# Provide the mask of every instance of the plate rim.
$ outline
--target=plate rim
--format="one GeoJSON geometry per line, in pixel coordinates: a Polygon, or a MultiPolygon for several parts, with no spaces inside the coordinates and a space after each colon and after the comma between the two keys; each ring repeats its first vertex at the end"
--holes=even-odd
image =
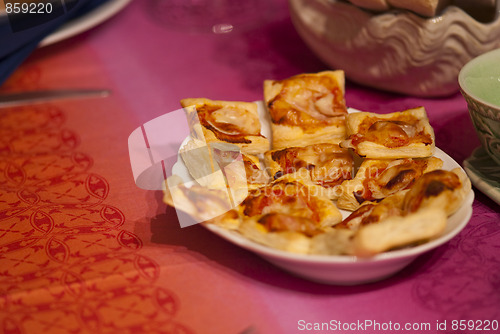
{"type": "Polygon", "coordinates": [[[38,46],[40,48],[57,43],[75,36],[88,30],[106,21],[126,7],[132,0],[108,0],[87,13],[74,19],[70,20],[64,24],[58,29],[43,39],[38,46]]]}

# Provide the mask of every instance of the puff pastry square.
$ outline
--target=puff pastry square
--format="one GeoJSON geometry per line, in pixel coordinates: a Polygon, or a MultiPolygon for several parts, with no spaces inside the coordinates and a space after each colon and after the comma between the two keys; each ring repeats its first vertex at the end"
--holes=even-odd
{"type": "Polygon", "coordinates": [[[353,239],[354,254],[361,257],[372,256],[379,253],[393,249],[402,247],[406,247],[420,242],[424,242],[437,237],[441,235],[446,227],[447,220],[445,212],[440,209],[421,209],[423,210],[403,216],[392,216],[385,219],[376,224],[364,225],[358,230],[353,239]]]}
{"type": "Polygon", "coordinates": [[[347,111],[344,96],[344,71],[327,71],[309,74],[301,74],[282,80],[264,80],[264,100],[271,119],[272,141],[272,149],[278,149],[293,146],[304,146],[317,143],[338,143],[345,138],[345,118],[347,111]]]}
{"type": "Polygon", "coordinates": [[[444,231],[447,222],[445,210],[439,207],[427,208],[421,208],[413,212],[409,212],[404,209],[403,203],[405,195],[409,193],[409,190],[404,190],[385,198],[379,203],[368,202],[362,205],[341,223],[335,226],[336,229],[352,231],[353,235],[351,242],[350,249],[353,254],[359,256],[369,256],[396,248],[406,247],[438,237],[444,231]]]}
{"type": "Polygon", "coordinates": [[[412,158],[420,158],[429,157],[433,155],[435,147],[435,140],[433,130],[429,123],[425,109],[422,107],[386,114],[378,114],[367,112],[350,113],[347,117],[347,134],[348,138],[340,143],[341,147],[353,149],[359,155],[366,158],[385,159],[412,158]]]}
{"type": "Polygon", "coordinates": [[[271,176],[275,179],[289,173],[297,172],[303,170],[310,175],[312,181],[325,189],[326,196],[332,199],[337,199],[339,194],[338,187],[345,180],[351,179],[354,165],[353,159],[347,149],[341,149],[338,144],[323,143],[310,145],[303,147],[292,147],[269,151],[264,154],[264,158],[265,164],[271,176]]]}
{"type": "Polygon", "coordinates": [[[239,208],[242,220],[239,230],[243,235],[257,242],[271,247],[296,253],[309,253],[312,237],[327,231],[342,220],[342,216],[336,206],[327,198],[321,195],[321,190],[306,177],[297,173],[285,175],[266,186],[253,190],[239,208]]]}
{"type": "Polygon", "coordinates": [[[219,101],[202,98],[190,98],[181,100],[181,105],[186,111],[190,125],[196,137],[203,138],[207,143],[220,141],[233,144],[239,146],[242,153],[249,154],[257,154],[265,152],[269,149],[269,141],[261,133],[261,125],[258,115],[256,103],[246,102],[219,101]]]}
{"type": "Polygon", "coordinates": [[[336,229],[348,229],[355,232],[361,227],[367,225],[380,222],[390,217],[397,216],[402,216],[406,213],[403,208],[403,201],[408,190],[402,190],[383,199],[379,202],[365,202],[340,223],[335,226],[336,229]]]}
{"type": "Polygon", "coordinates": [[[460,168],[456,168],[450,171],[440,169],[432,171],[423,175],[411,188],[405,196],[403,204],[403,209],[407,212],[414,212],[426,208],[439,208],[445,211],[449,217],[459,209],[467,195],[471,189],[471,182],[465,173],[460,168]]]}
{"type": "Polygon", "coordinates": [[[359,168],[354,178],[343,182],[340,187],[340,196],[337,202],[339,208],[352,211],[357,209],[361,204],[367,201],[379,201],[384,198],[403,190],[410,188],[416,180],[425,173],[442,167],[443,162],[439,158],[433,157],[421,159],[398,159],[394,160],[376,159],[365,159],[359,168]]]}

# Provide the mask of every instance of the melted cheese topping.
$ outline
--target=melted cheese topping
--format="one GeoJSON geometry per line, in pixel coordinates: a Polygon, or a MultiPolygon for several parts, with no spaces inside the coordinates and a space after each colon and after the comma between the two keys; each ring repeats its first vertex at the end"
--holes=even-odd
{"type": "Polygon", "coordinates": [[[307,236],[311,237],[318,234],[322,232],[315,223],[311,220],[305,217],[295,216],[287,214],[281,213],[272,213],[264,215],[257,221],[261,224],[270,232],[290,231],[302,233],[307,236]]]}
{"type": "Polygon", "coordinates": [[[424,201],[431,198],[439,196],[446,192],[452,192],[461,188],[462,184],[458,176],[454,172],[443,170],[434,170],[423,175],[415,184],[405,197],[405,209],[409,212],[414,212],[418,210],[424,201]]]}
{"type": "Polygon", "coordinates": [[[353,212],[342,222],[335,227],[338,228],[348,228],[355,231],[359,229],[362,226],[377,223],[382,221],[390,217],[397,216],[403,216],[404,214],[403,210],[396,206],[391,202],[386,203],[384,202],[376,203],[370,203],[363,205],[353,212]]]}
{"type": "Polygon", "coordinates": [[[368,141],[382,145],[389,148],[393,148],[406,146],[412,143],[423,143],[427,145],[432,144],[432,139],[431,135],[425,132],[424,126],[422,121],[412,115],[398,115],[389,120],[385,119],[381,119],[374,117],[366,117],[359,126],[358,133],[353,135],[349,136],[348,140],[349,144],[355,147],[364,141],[368,141]]]}
{"type": "Polygon", "coordinates": [[[347,150],[341,148],[337,145],[333,144],[317,144],[304,147],[293,147],[273,152],[271,156],[274,161],[280,165],[281,169],[275,176],[275,178],[288,173],[296,172],[301,168],[309,169],[311,178],[316,184],[328,187],[334,186],[339,184],[344,180],[352,178],[351,172],[353,165],[353,160],[347,150]]]}
{"type": "Polygon", "coordinates": [[[260,133],[260,124],[258,118],[254,115],[248,111],[240,108],[235,108],[223,107],[212,112],[209,120],[215,122],[211,123],[219,130],[223,132],[227,125],[232,125],[233,131],[239,131],[239,133],[252,134],[256,135],[260,133]]]}
{"type": "Polygon", "coordinates": [[[342,91],[337,82],[330,77],[324,76],[302,75],[276,82],[275,84],[281,84],[282,88],[280,93],[268,103],[273,123],[299,126],[308,131],[315,131],[310,127],[324,126],[344,122],[347,111],[342,91]]]}
{"type": "Polygon", "coordinates": [[[260,123],[258,117],[249,111],[235,106],[227,107],[229,106],[212,105],[204,104],[206,105],[197,106],[196,110],[201,124],[206,128],[212,131],[217,138],[221,140],[233,143],[250,143],[251,141],[245,136],[254,135],[261,136],[260,131],[260,123]]]}
{"type": "Polygon", "coordinates": [[[242,202],[243,212],[246,216],[252,217],[258,215],[265,215],[271,213],[280,213],[300,217],[308,218],[316,222],[320,222],[318,207],[314,199],[305,186],[299,182],[292,182],[283,180],[255,190],[242,202]]]}
{"type": "Polygon", "coordinates": [[[382,163],[372,165],[365,170],[365,178],[363,182],[364,190],[362,193],[356,193],[355,196],[359,203],[366,201],[377,200],[384,198],[401,190],[407,189],[412,186],[415,181],[422,175],[427,166],[427,159],[416,160],[410,159],[401,159],[386,163],[382,163]]]}

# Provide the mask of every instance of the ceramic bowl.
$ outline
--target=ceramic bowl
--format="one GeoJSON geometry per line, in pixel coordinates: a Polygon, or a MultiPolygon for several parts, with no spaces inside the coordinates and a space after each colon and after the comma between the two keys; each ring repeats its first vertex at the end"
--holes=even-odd
{"type": "Polygon", "coordinates": [[[490,157],[500,166],[500,48],[486,53],[472,60],[465,65],[460,72],[458,80],[461,91],[467,103],[470,116],[482,145],[490,157]]]}
{"type": "Polygon", "coordinates": [[[288,0],[292,21],[297,31],[313,52],[331,68],[344,70],[348,79],[364,85],[388,91],[424,97],[444,96],[458,92],[457,76],[460,70],[468,61],[483,53],[500,47],[500,18],[486,24],[477,21],[456,6],[448,6],[439,17],[425,18],[404,10],[392,10],[381,13],[372,13],[347,2],[332,0],[288,0]]]}

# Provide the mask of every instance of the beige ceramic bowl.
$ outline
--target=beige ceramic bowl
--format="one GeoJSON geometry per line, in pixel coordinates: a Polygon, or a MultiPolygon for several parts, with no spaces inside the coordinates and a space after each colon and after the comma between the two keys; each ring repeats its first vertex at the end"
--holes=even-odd
{"type": "Polygon", "coordinates": [[[405,10],[394,10],[376,14],[362,9],[346,2],[333,0],[289,0],[291,17],[297,31],[311,49],[331,68],[344,70],[348,79],[364,85],[389,91],[425,97],[444,96],[458,91],[457,79],[460,69],[470,60],[483,53],[500,47],[500,19],[487,23],[479,23],[459,8],[452,6],[447,7],[441,15],[431,18],[425,18],[405,10]]]}
{"type": "Polygon", "coordinates": [[[485,53],[466,64],[460,72],[458,79],[461,91],[467,102],[469,113],[477,133],[482,145],[490,157],[500,166],[500,49],[485,53]]]}

